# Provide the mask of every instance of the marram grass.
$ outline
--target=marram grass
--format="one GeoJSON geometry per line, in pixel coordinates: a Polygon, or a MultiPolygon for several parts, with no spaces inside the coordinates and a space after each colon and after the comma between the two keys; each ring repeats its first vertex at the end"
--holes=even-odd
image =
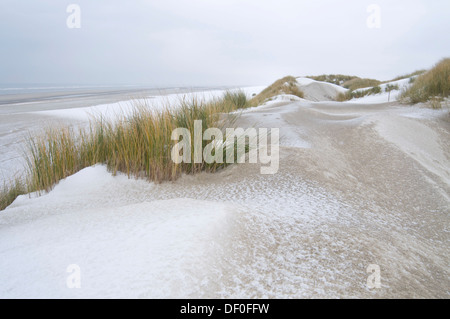
{"type": "Polygon", "coordinates": [[[253,98],[250,102],[252,105],[256,106],[261,104],[275,96],[281,94],[289,94],[297,96],[304,99],[304,93],[299,89],[297,81],[295,77],[291,76],[287,76],[276,81],[253,98]]]}
{"type": "Polygon", "coordinates": [[[445,58],[435,65],[432,69],[416,78],[411,87],[404,91],[401,96],[404,101],[415,104],[417,103],[431,101],[432,107],[437,108],[436,106],[441,104],[435,102],[450,96],[450,58],[445,58]]]}
{"type": "Polygon", "coordinates": [[[370,95],[378,94],[382,92],[382,90],[380,86],[374,86],[374,87],[364,90],[353,91],[351,90],[346,91],[345,93],[341,92],[336,96],[335,100],[341,102],[350,100],[356,98],[361,98],[370,95]]]}
{"type": "MultiPolygon", "coordinates": [[[[100,163],[105,164],[113,174],[123,172],[130,177],[143,178],[155,182],[176,180],[182,173],[193,174],[204,171],[213,172],[227,165],[226,163],[208,163],[204,160],[200,163],[194,163],[193,152],[191,163],[174,163],[171,158],[171,152],[174,142],[170,137],[175,128],[186,128],[192,133],[191,141],[194,142],[194,121],[202,120],[202,133],[209,128],[224,129],[233,125],[237,115],[228,113],[251,106],[244,92],[226,92],[223,97],[207,102],[197,99],[182,99],[177,107],[166,106],[162,111],[153,111],[145,105],[136,104],[131,115],[127,116],[123,115],[114,120],[108,120],[99,116],[92,119],[88,128],[78,129],[71,127],[54,127],[45,129],[42,135],[28,137],[27,167],[25,182],[18,179],[9,184],[5,184],[0,191],[0,209],[6,208],[19,195],[32,192],[43,192],[51,190],[59,181],[87,167],[100,163]]],[[[223,143],[223,147],[218,149],[226,154],[227,148],[236,148],[238,143],[223,143]]],[[[202,149],[212,141],[203,140],[202,149]]]]}
{"type": "Polygon", "coordinates": [[[9,205],[19,196],[27,193],[27,189],[25,183],[19,178],[15,179],[9,183],[4,182],[0,189],[0,210],[4,209],[9,205]]]}

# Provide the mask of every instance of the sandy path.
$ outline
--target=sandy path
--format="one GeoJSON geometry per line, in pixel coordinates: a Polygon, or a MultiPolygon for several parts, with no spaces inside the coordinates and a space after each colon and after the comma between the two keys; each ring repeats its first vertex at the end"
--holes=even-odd
{"type": "MultiPolygon", "coordinates": [[[[180,276],[170,276],[162,270],[158,288],[151,274],[139,273],[104,291],[106,283],[92,277],[92,284],[84,295],[155,297],[171,297],[330,298],[449,298],[449,222],[450,124],[441,113],[432,113],[425,109],[387,105],[365,105],[299,101],[277,103],[243,113],[238,126],[279,127],[281,135],[280,168],[276,175],[261,175],[257,164],[234,165],[218,173],[184,177],[176,182],[146,187],[142,181],[116,179],[93,192],[87,183],[85,193],[61,196],[54,193],[35,199],[22,199],[6,211],[0,219],[1,230],[12,233],[32,231],[44,215],[43,223],[59,217],[58,225],[65,225],[60,219],[72,220],[89,216],[84,227],[106,212],[123,224],[132,229],[142,228],[142,219],[131,225],[130,214],[143,210],[158,211],[183,209],[183,200],[189,198],[186,203],[210,214],[226,211],[212,232],[205,235],[204,225],[199,227],[197,240],[203,244],[196,249],[197,259],[187,264],[172,260],[169,266],[182,272],[180,276]],[[367,288],[367,266],[377,264],[381,270],[381,289],[367,288]]],[[[108,274],[108,267],[97,261],[100,249],[95,241],[79,254],[89,257],[91,269],[96,267],[108,274]]],[[[7,258],[9,252],[25,245],[19,237],[16,242],[0,245],[0,254],[7,258]]],[[[7,290],[20,295],[20,284],[16,283],[0,293],[8,296],[7,290]]],[[[119,259],[114,264],[122,275],[129,265],[119,259]]],[[[24,285],[35,282],[37,294],[40,290],[39,280],[24,276],[24,285]]],[[[82,236],[75,228],[66,226],[64,234],[82,236]]],[[[81,296],[63,289],[60,296],[81,296]]],[[[103,227],[103,216],[93,230],[103,227]]],[[[44,247],[50,239],[40,234],[44,247]]],[[[125,247],[129,252],[137,249],[132,245],[125,247]]],[[[123,245],[118,233],[117,246],[123,245]]],[[[154,255],[151,263],[159,264],[154,255]]],[[[125,235],[133,238],[134,231],[125,235]]],[[[46,263],[53,265],[51,256],[46,263]]],[[[72,260],[80,257],[74,253],[72,260]]]]}

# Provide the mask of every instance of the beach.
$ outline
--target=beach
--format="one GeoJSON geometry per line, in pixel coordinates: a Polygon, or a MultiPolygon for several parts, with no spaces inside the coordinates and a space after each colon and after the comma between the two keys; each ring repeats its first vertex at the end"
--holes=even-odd
{"type": "MultiPolygon", "coordinates": [[[[185,175],[176,181],[157,184],[119,174],[113,177],[102,164],[89,167],[62,181],[50,192],[41,196],[21,196],[0,215],[0,297],[100,298],[449,298],[449,241],[450,165],[449,158],[450,124],[445,110],[437,111],[421,106],[405,106],[396,101],[386,102],[386,93],[339,104],[328,98],[342,89],[335,86],[305,79],[298,79],[306,98],[281,95],[260,106],[242,111],[236,125],[240,127],[280,128],[280,160],[278,173],[266,175],[260,173],[261,164],[234,164],[214,174],[185,175]],[[68,289],[67,280],[72,264],[80,271],[80,289],[68,289]],[[375,288],[368,285],[374,264],[378,271],[380,286],[375,288]]],[[[67,112],[69,118],[80,120],[79,112],[53,110],[53,115],[67,112]]]]}

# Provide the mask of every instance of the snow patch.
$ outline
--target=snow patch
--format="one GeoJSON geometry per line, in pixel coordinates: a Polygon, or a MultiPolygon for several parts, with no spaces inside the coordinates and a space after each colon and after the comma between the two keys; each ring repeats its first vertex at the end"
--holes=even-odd
{"type": "Polygon", "coordinates": [[[339,93],[346,93],[347,89],[337,85],[331,83],[318,81],[306,78],[297,78],[297,81],[299,89],[304,92],[306,101],[307,100],[318,102],[321,101],[333,101],[339,93]]]}
{"type": "MultiPolygon", "coordinates": [[[[63,205],[70,197],[72,202],[83,201],[86,205],[112,190],[108,185],[114,183],[123,188],[127,182],[121,177],[112,177],[102,165],[83,170],[60,183],[49,195],[20,201],[22,205],[29,204],[36,208],[44,206],[54,212],[31,222],[14,223],[15,216],[21,219],[17,204],[0,214],[1,231],[0,236],[0,296],[4,298],[87,298],[91,297],[148,298],[182,298],[197,292],[202,280],[211,270],[210,264],[215,257],[215,247],[219,244],[228,229],[229,217],[234,211],[231,205],[208,201],[182,198],[127,204],[123,193],[112,194],[122,199],[122,205],[88,207],[67,210],[63,205]],[[68,276],[67,267],[73,264],[80,266],[81,289],[69,289],[66,283],[68,276]]],[[[130,184],[137,181],[129,180],[130,184]]]]}

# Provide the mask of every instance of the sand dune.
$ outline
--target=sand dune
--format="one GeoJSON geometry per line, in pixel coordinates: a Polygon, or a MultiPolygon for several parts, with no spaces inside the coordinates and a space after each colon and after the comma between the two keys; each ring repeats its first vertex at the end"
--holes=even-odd
{"type": "MultiPolygon", "coordinates": [[[[280,169],[276,175],[261,175],[257,164],[236,164],[216,174],[185,176],[176,182],[155,185],[121,176],[112,177],[103,166],[89,168],[63,181],[50,194],[37,198],[21,197],[0,215],[0,296],[103,297],[239,297],[262,298],[338,297],[381,298],[426,297],[449,298],[449,261],[450,126],[445,113],[417,107],[406,107],[393,104],[353,104],[347,103],[276,100],[261,107],[243,112],[237,124],[242,127],[280,127],[280,169]],[[65,284],[67,264],[78,263],[82,271],[82,289],[67,289],[65,284]],[[370,289],[367,285],[367,267],[372,264],[380,265],[381,289],[370,289]],[[66,240],[55,241],[64,232],[66,240]]],[[[331,88],[310,83],[303,86],[313,98],[325,100],[331,88]]]]}
{"type": "Polygon", "coordinates": [[[297,78],[298,86],[301,91],[303,91],[305,95],[305,99],[316,102],[321,101],[334,101],[338,93],[342,93],[348,90],[344,88],[330,83],[316,81],[311,79],[305,78],[297,78]]]}

